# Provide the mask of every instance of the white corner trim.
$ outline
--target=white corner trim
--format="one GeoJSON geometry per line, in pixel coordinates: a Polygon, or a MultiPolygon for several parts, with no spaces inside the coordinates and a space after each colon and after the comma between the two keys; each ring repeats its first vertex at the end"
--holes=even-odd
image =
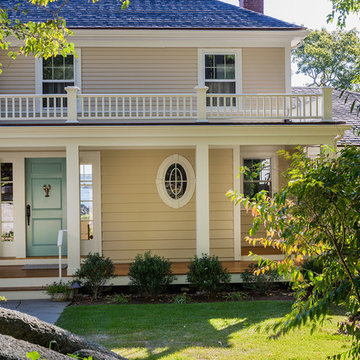
{"type": "Polygon", "coordinates": [[[75,49],[77,57],[78,58],[74,57],[74,86],[78,87],[80,89],[78,93],[81,93],[82,87],[82,55],[81,48],[79,48],[75,49]]]}
{"type": "Polygon", "coordinates": [[[35,90],[36,94],[42,94],[42,76],[43,78],[42,69],[42,58],[37,57],[36,59],[35,57],[35,90]]]}
{"type": "Polygon", "coordinates": [[[165,204],[173,208],[179,208],[185,206],[191,199],[194,193],[196,181],[194,171],[189,161],[184,157],[178,154],[175,154],[168,157],[162,162],[160,166],[157,174],[156,183],[159,195],[165,204]],[[165,177],[168,167],[175,163],[179,163],[184,169],[186,173],[187,177],[187,187],[183,196],[179,199],[172,199],[168,194],[166,190],[165,183],[165,177]]]}
{"type": "Polygon", "coordinates": [[[203,87],[205,86],[205,55],[219,54],[224,55],[235,55],[235,73],[236,93],[241,94],[243,89],[242,84],[242,48],[228,48],[218,49],[220,48],[213,49],[203,48],[198,50],[198,86],[203,87]]]}
{"type": "Polygon", "coordinates": [[[291,48],[292,47],[288,46],[286,47],[285,48],[285,92],[287,93],[291,93],[291,48]]]}

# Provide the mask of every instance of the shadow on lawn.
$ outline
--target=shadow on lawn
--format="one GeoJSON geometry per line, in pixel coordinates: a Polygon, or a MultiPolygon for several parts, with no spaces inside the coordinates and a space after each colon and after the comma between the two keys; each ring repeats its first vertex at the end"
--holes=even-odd
{"type": "MultiPolygon", "coordinates": [[[[147,360],[156,360],[181,351],[191,347],[203,347],[211,349],[216,348],[229,348],[233,346],[230,342],[232,334],[274,318],[280,318],[289,312],[292,303],[288,301],[270,302],[260,301],[258,302],[225,303],[229,305],[224,308],[215,304],[207,304],[206,311],[197,311],[196,306],[186,304],[182,305],[183,309],[180,316],[177,317],[178,313],[171,313],[171,307],[169,313],[163,315],[165,319],[171,316],[171,321],[165,321],[160,325],[169,335],[165,335],[161,341],[154,341],[144,338],[136,344],[144,350],[141,354],[136,350],[136,359],[147,360]],[[176,321],[179,321],[179,327],[172,330],[176,321]]],[[[134,352],[122,352],[121,348],[117,347],[117,351],[123,356],[135,356],[134,352]]],[[[159,327],[153,330],[159,333],[159,327]]]]}

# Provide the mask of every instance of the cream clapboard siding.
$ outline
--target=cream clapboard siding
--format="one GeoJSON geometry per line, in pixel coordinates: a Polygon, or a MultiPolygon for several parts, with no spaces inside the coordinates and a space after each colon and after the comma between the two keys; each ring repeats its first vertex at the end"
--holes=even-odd
{"type": "Polygon", "coordinates": [[[243,82],[243,93],[253,94],[260,93],[285,93],[285,52],[284,48],[243,48],[242,52],[243,82]]]}
{"type": "Polygon", "coordinates": [[[232,149],[211,149],[209,153],[210,199],[210,254],[218,256],[220,260],[234,260],[234,241],[233,218],[233,204],[227,199],[225,195],[228,190],[233,188],[233,164],[232,149]]]}
{"type": "Polygon", "coordinates": [[[194,88],[197,84],[197,49],[193,48],[100,48],[82,48],[82,92],[86,94],[105,93],[195,93],[194,88]]]}
{"type": "MultiPolygon", "coordinates": [[[[191,149],[171,150],[126,150],[102,151],[102,222],[103,254],[108,256],[116,262],[128,262],[133,260],[136,254],[151,250],[153,254],[158,254],[174,261],[188,261],[196,254],[196,237],[195,194],[187,205],[179,209],[173,209],[163,203],[158,194],[155,182],[158,169],[163,160],[172,154],[177,153],[187,158],[195,169],[195,151],[191,149]]],[[[224,194],[232,185],[232,150],[210,150],[210,245],[211,253],[217,255],[222,260],[233,259],[233,215],[231,203],[226,199],[224,194]]]]}
{"type": "Polygon", "coordinates": [[[7,52],[1,50],[0,55],[0,62],[2,65],[2,73],[0,76],[0,94],[35,94],[35,58],[32,56],[18,56],[16,60],[11,59],[7,56],[7,52]]]}
{"type": "Polygon", "coordinates": [[[182,155],[194,166],[195,150],[177,150],[129,150],[103,151],[101,159],[102,175],[102,215],[103,249],[104,256],[108,256],[116,262],[131,262],[137,254],[150,250],[155,253],[175,261],[186,261],[195,255],[195,195],[187,205],[179,209],[173,209],[163,203],[158,194],[155,182],[159,166],[165,158],[175,153],[182,155]]]}
{"type": "MultiPolygon", "coordinates": [[[[109,93],[194,93],[194,87],[198,84],[197,76],[198,68],[197,49],[193,48],[100,48],[94,48],[82,48],[82,82],[81,86],[83,94],[109,93]]],[[[243,93],[280,93],[285,91],[285,54],[283,48],[242,48],[242,57],[243,93]]],[[[0,54],[0,61],[3,65],[3,73],[0,79],[0,94],[35,93],[35,59],[31,56],[26,57],[20,56],[15,60],[9,59],[3,50],[0,54]]]]}

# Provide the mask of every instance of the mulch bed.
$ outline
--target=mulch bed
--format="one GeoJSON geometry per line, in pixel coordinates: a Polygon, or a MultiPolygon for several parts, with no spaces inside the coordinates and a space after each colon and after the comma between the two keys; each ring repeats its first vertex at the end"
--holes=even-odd
{"type": "Polygon", "coordinates": [[[135,294],[130,291],[131,289],[122,287],[109,289],[104,293],[97,300],[93,300],[89,295],[85,294],[76,295],[72,301],[71,305],[87,305],[110,304],[159,304],[182,303],[202,303],[215,302],[238,301],[278,300],[294,300],[292,290],[285,286],[276,286],[270,290],[260,292],[255,289],[248,289],[244,290],[240,288],[235,288],[230,291],[209,295],[203,293],[193,292],[188,288],[171,288],[167,293],[152,297],[135,294]]]}

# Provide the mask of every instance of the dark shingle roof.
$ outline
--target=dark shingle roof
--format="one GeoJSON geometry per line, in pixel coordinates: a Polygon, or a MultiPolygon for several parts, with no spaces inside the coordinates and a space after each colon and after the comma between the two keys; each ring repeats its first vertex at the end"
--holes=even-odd
{"type": "MultiPolygon", "coordinates": [[[[68,28],[105,28],[186,29],[256,29],[267,30],[271,29],[290,30],[298,30],[303,28],[277,19],[216,0],[130,0],[130,7],[122,12],[119,0],[100,0],[94,4],[89,0],[70,0],[61,10],[59,14],[66,19],[68,28]]],[[[16,3],[21,3],[17,12],[9,11],[10,18],[23,20],[44,21],[50,17],[49,13],[43,9],[34,7],[24,0],[1,0],[0,5],[2,9],[11,9],[16,3]],[[28,9],[27,17],[20,11],[28,9]]],[[[48,10],[56,9],[59,5],[55,3],[49,3],[48,10]]]]}
{"type": "MultiPolygon", "coordinates": [[[[357,100],[358,105],[360,101],[360,93],[350,92],[346,92],[340,99],[341,91],[334,89],[332,98],[333,102],[333,120],[346,122],[347,124],[352,126],[352,129],[346,131],[343,139],[338,142],[339,145],[350,144],[360,146],[360,135],[358,135],[360,128],[360,118],[358,114],[357,116],[356,107],[353,112],[350,111],[353,100],[357,100]],[[345,98],[348,93],[349,97],[348,100],[345,104],[345,98]]],[[[322,92],[321,88],[299,87],[292,87],[292,93],[297,94],[319,94],[322,92]]]]}

